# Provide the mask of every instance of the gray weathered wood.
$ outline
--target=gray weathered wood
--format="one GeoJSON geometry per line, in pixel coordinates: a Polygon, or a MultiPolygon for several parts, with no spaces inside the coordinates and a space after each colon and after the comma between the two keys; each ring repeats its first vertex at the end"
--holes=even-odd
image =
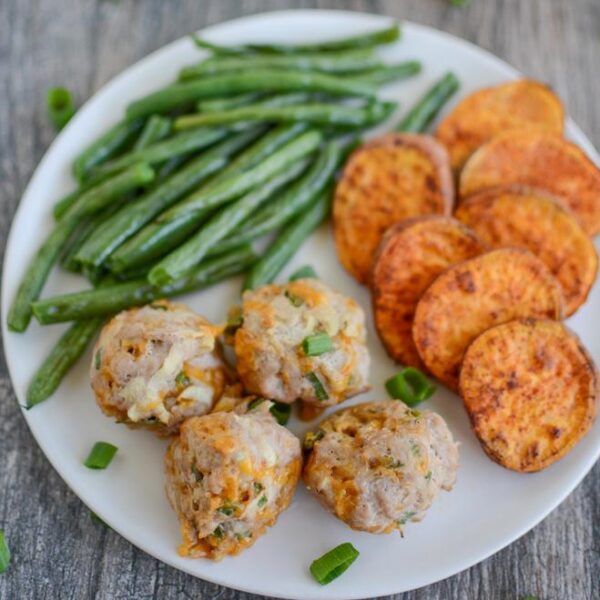
{"type": "MultiPolygon", "coordinates": [[[[81,102],[116,74],[151,51],[193,29],[246,14],[285,8],[339,8],[378,12],[427,24],[466,38],[494,52],[528,74],[551,83],[566,101],[570,113],[599,147],[600,143],[600,73],[600,2],[592,0],[474,0],[469,8],[456,9],[443,0],[241,0],[0,0],[0,77],[3,92],[0,104],[0,237],[4,245],[12,217],[22,191],[54,135],[45,119],[44,96],[47,87],[61,83],[68,86],[81,102]]],[[[250,596],[198,580],[158,563],[111,531],[91,523],[87,509],[67,488],[41,453],[21,417],[2,358],[0,372],[0,527],[5,528],[14,556],[10,570],[0,577],[0,599],[75,599],[212,598],[248,600],[250,596]]],[[[438,584],[395,598],[410,599],[467,599],[512,600],[528,594],[555,600],[600,599],[600,464],[594,470],[564,504],[535,529],[508,548],[470,570],[438,584]]]]}

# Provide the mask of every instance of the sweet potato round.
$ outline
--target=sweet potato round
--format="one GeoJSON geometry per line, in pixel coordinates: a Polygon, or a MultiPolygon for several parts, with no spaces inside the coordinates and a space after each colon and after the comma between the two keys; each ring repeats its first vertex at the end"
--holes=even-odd
{"type": "Polygon", "coordinates": [[[584,302],[595,280],[598,264],[598,258],[594,245],[573,216],[558,199],[539,189],[515,185],[484,191],[466,199],[456,210],[455,217],[467,225],[486,243],[492,248],[507,247],[527,248],[545,263],[561,284],[565,301],[565,315],[570,316],[584,302]]]}
{"type": "Polygon", "coordinates": [[[484,246],[473,232],[455,219],[441,216],[423,216],[404,220],[388,229],[378,249],[373,265],[370,283],[375,324],[378,334],[390,357],[401,364],[424,368],[412,338],[412,325],[415,308],[423,292],[439,274],[451,265],[473,257],[485,251],[484,246]]]}
{"type": "Polygon", "coordinates": [[[533,472],[546,468],[567,454],[588,431],[597,413],[598,380],[593,361],[577,337],[558,321],[526,319],[512,321],[489,329],[472,342],[466,352],[460,377],[460,393],[470,417],[473,429],[484,449],[490,458],[506,468],[521,472],[533,472]]]}
{"type": "Polygon", "coordinates": [[[494,250],[450,267],[435,279],[418,302],[413,323],[413,338],[420,356],[429,371],[450,388],[456,390],[458,385],[458,375],[465,350],[473,339],[492,326],[517,318],[530,317],[557,319],[562,317],[563,303],[562,292],[557,281],[543,262],[527,250],[507,248],[494,250]]]}
{"type": "Polygon", "coordinates": [[[559,98],[546,86],[533,80],[518,80],[491,87],[481,89],[471,94],[461,101],[441,123],[437,129],[436,136],[448,149],[452,168],[458,172],[472,153],[480,146],[493,137],[510,129],[518,129],[533,128],[553,134],[562,135],[564,126],[564,108],[559,98]]]}
{"type": "Polygon", "coordinates": [[[541,188],[561,198],[567,206],[574,214],[588,235],[594,235],[600,231],[600,171],[578,146],[559,137],[530,130],[518,132],[512,131],[498,136],[478,149],[467,162],[460,176],[460,195],[461,199],[490,188],[514,184],[522,184],[541,188]]]}
{"type": "Polygon", "coordinates": [[[380,240],[388,227],[405,218],[427,214],[451,214],[454,201],[453,181],[446,151],[433,137],[416,134],[390,134],[367,143],[354,152],[347,163],[342,176],[336,188],[333,209],[334,236],[339,259],[348,272],[362,283],[367,283],[373,258],[380,240]]]}

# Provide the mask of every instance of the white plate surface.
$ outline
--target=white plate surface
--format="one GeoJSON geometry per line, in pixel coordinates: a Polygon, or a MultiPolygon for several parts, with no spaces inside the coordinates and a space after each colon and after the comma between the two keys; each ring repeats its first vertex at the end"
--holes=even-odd
{"type": "MultiPolygon", "coordinates": [[[[520,475],[503,469],[486,458],[470,429],[459,398],[441,388],[427,406],[443,415],[461,446],[461,465],[455,491],[441,493],[423,523],[407,525],[404,539],[396,534],[378,536],[354,532],[330,515],[300,486],[291,506],[272,529],[242,555],[218,563],[180,558],[175,551],[179,541],[178,525],[164,495],[163,458],[166,443],[145,432],[133,432],[102,416],[92,397],[87,378],[88,355],[49,401],[23,414],[45,455],[74,492],[117,532],[148,553],[177,568],[207,580],[246,591],[285,598],[344,599],[372,597],[406,591],[443,579],[475,564],[515,540],[539,522],[571,492],[600,456],[600,422],[596,423],[589,435],[562,461],[540,474],[520,475]],[[353,543],[362,554],[349,571],[329,586],[319,587],[306,570],[312,559],[345,540],[353,543]],[[91,471],[81,464],[95,440],[108,440],[120,448],[108,471],[91,471]]],[[[23,404],[27,382],[65,327],[61,326],[42,328],[34,323],[25,335],[12,334],[5,329],[6,310],[21,276],[36,247],[51,228],[51,205],[73,186],[69,168],[74,157],[101,132],[120,118],[128,102],[172,81],[180,67],[199,59],[199,53],[188,39],[181,39],[148,56],[106,85],[80,111],[49,149],[27,188],[13,224],[6,253],[2,291],[2,329],[10,373],[19,400],[23,404]]],[[[406,109],[446,70],[454,70],[462,82],[460,95],[519,76],[513,68],[481,49],[439,31],[406,22],[402,41],[380,52],[386,60],[420,59],[425,67],[421,76],[388,88],[385,95],[400,100],[406,109]]],[[[221,24],[203,32],[213,41],[232,44],[249,41],[304,42],[354,34],[385,26],[390,19],[375,15],[327,11],[288,11],[258,15],[221,24]]],[[[337,261],[328,228],[323,226],[305,245],[280,278],[301,264],[313,263],[324,281],[358,300],[369,314],[369,342],[373,363],[371,392],[353,401],[387,398],[381,383],[396,370],[377,340],[370,315],[368,294],[344,272],[337,261]]],[[[239,300],[239,280],[183,299],[210,320],[223,321],[226,306],[239,300]]],[[[600,336],[595,335],[596,315],[600,314],[600,293],[597,285],[586,304],[569,323],[600,362],[600,336]]],[[[47,295],[82,288],[82,280],[57,271],[43,292],[47,295]]],[[[568,135],[594,157],[598,158],[586,136],[569,120],[568,135]]],[[[308,426],[296,422],[291,427],[300,434],[308,426]]]]}

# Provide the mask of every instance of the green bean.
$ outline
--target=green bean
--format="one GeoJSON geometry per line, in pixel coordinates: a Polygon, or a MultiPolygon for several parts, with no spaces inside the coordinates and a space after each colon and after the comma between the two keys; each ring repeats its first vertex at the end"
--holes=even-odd
{"type": "MultiPolygon", "coordinates": [[[[153,221],[122,245],[108,260],[109,269],[115,273],[122,273],[131,269],[140,267],[164,255],[185,240],[190,233],[194,232],[207,214],[200,213],[195,215],[191,214],[166,222],[153,221]]],[[[256,166],[285,144],[297,137],[309,127],[304,124],[297,124],[290,126],[279,126],[272,130],[235,158],[226,168],[204,185],[201,189],[206,190],[240,173],[256,166]]]]}
{"type": "Polygon", "coordinates": [[[208,208],[213,208],[235,199],[272,176],[291,166],[298,160],[315,151],[322,140],[322,135],[317,130],[309,130],[279,149],[261,163],[256,166],[201,190],[185,199],[159,217],[158,222],[168,222],[183,216],[194,214],[200,214],[208,208]]]}
{"type": "Polygon", "coordinates": [[[72,192],[62,198],[57,202],[55,204],[53,208],[53,217],[58,221],[66,214],[73,204],[75,204],[82,195],[91,189],[97,186],[108,178],[108,175],[102,178],[88,179],[72,192]]]}
{"type": "Polygon", "coordinates": [[[226,110],[255,102],[263,98],[263,94],[251,92],[205,100],[200,100],[197,104],[197,110],[200,112],[212,112],[226,110]]]}
{"type": "Polygon", "coordinates": [[[385,65],[370,70],[363,73],[356,73],[353,77],[366,83],[377,87],[405,79],[420,73],[422,69],[421,63],[417,61],[408,61],[392,65],[385,65]]]}
{"type": "MultiPolygon", "coordinates": [[[[115,213],[111,205],[110,207],[98,215],[94,215],[88,218],[83,225],[79,227],[75,234],[63,250],[61,260],[61,266],[67,270],[77,273],[81,272],[81,262],[77,259],[76,255],[98,228],[102,228],[107,220],[110,220],[115,213]]],[[[134,145],[135,150],[140,150],[148,146],[166,136],[170,132],[171,126],[171,120],[158,116],[152,116],[146,123],[134,145]]],[[[123,211],[127,208],[123,206],[123,211]]]]}
{"type": "Polygon", "coordinates": [[[349,149],[355,140],[351,139],[344,142],[336,141],[329,142],[321,150],[319,155],[305,175],[292,185],[280,196],[272,202],[262,208],[249,218],[228,237],[215,244],[210,252],[216,254],[227,251],[242,243],[250,242],[284,225],[301,212],[313,202],[318,194],[322,193],[329,185],[333,179],[336,170],[342,163],[347,155],[349,149]]]}
{"type": "MultiPolygon", "coordinates": [[[[171,121],[155,114],[147,121],[133,147],[133,150],[139,150],[146,147],[150,144],[163,138],[170,132],[171,126],[171,121]]],[[[75,190],[60,200],[54,205],[53,212],[55,219],[59,220],[78,199],[83,193],[96,186],[109,177],[110,172],[100,177],[96,177],[88,179],[75,190]]],[[[161,172],[157,178],[163,177],[161,172]]]]}
{"type": "Polygon", "coordinates": [[[260,55],[240,57],[216,57],[182,69],[179,75],[179,81],[185,81],[219,73],[260,69],[284,69],[333,73],[345,73],[369,69],[382,64],[378,57],[369,49],[361,49],[332,53],[293,54],[285,55],[260,55]]]}
{"type": "Polygon", "coordinates": [[[132,120],[130,119],[117,124],[107,131],[80,154],[73,163],[73,173],[78,181],[81,183],[86,179],[92,169],[117,154],[142,128],[144,121],[141,119],[132,120]]]}
{"type": "Polygon", "coordinates": [[[285,185],[298,177],[307,168],[308,160],[299,160],[267,180],[260,186],[218,212],[192,237],[152,268],[148,275],[148,280],[155,285],[160,285],[168,283],[182,277],[203,260],[213,245],[229,234],[240,223],[285,185]]]}
{"type": "Polygon", "coordinates": [[[321,52],[361,48],[368,48],[383,44],[392,43],[400,38],[400,26],[395,22],[392,26],[372,32],[340,39],[301,45],[257,44],[249,44],[242,46],[222,46],[208,42],[198,36],[194,36],[194,41],[198,47],[206,48],[218,54],[245,54],[250,52],[288,54],[286,53],[321,52]]]}
{"type": "Polygon", "coordinates": [[[190,158],[193,153],[176,156],[167,160],[158,167],[156,182],[162,181],[170,176],[181,168],[190,158]]]}
{"type": "Polygon", "coordinates": [[[188,275],[166,286],[153,287],[145,278],[84,291],[47,298],[33,303],[34,316],[42,325],[112,315],[124,309],[145,304],[159,298],[176,296],[212,285],[226,278],[242,272],[257,259],[250,245],[246,245],[233,252],[205,261],[188,275]]]}
{"type": "Polygon", "coordinates": [[[128,119],[134,119],[156,113],[164,113],[182,105],[203,99],[247,92],[290,92],[295,91],[328,93],[334,96],[356,96],[374,98],[375,92],[373,87],[360,81],[356,82],[349,78],[341,78],[323,73],[258,69],[253,71],[228,73],[171,85],[138,100],[128,106],[126,115],[128,119]]]}
{"type": "MultiPolygon", "coordinates": [[[[295,93],[279,94],[260,98],[258,101],[252,103],[248,102],[245,106],[253,106],[262,108],[287,106],[305,103],[312,98],[311,94],[299,92],[293,92],[295,93]]],[[[197,111],[201,113],[201,106],[205,104],[203,101],[197,103],[197,111]]],[[[241,107],[231,107],[223,109],[226,111],[233,110],[241,107]]],[[[222,111],[210,110],[209,113],[222,112],[222,111]]],[[[190,115],[181,115],[185,117],[190,115]]]]}
{"type": "Polygon", "coordinates": [[[118,172],[138,162],[144,162],[153,165],[175,157],[205,148],[219,141],[227,136],[229,132],[226,128],[197,129],[193,131],[180,133],[162,141],[158,142],[140,150],[130,152],[117,159],[106,163],[93,172],[97,175],[101,175],[118,172]]]}
{"type": "Polygon", "coordinates": [[[305,122],[317,126],[331,126],[351,128],[360,128],[372,125],[379,122],[390,115],[397,104],[388,102],[373,102],[364,107],[356,107],[333,104],[318,103],[276,107],[268,107],[248,106],[221,112],[191,115],[180,117],[175,121],[175,130],[181,130],[206,126],[218,126],[246,122],[305,122]]]}
{"type": "Polygon", "coordinates": [[[460,83],[456,76],[452,73],[448,72],[431,88],[427,92],[409,112],[397,127],[397,131],[406,132],[423,132],[434,119],[449,99],[460,88],[460,83]]]}
{"type": "Polygon", "coordinates": [[[159,115],[152,115],[147,121],[138,138],[131,149],[134,151],[140,150],[147,147],[153,143],[159,141],[168,136],[171,130],[171,120],[159,115]]]}
{"type": "Polygon", "coordinates": [[[94,287],[98,285],[106,275],[106,271],[101,267],[96,267],[92,265],[88,265],[82,264],[82,273],[84,276],[94,287]]]}
{"type": "Polygon", "coordinates": [[[124,194],[151,180],[154,174],[151,168],[146,164],[137,165],[100,185],[90,190],[80,197],[54,229],[39,249],[33,259],[28,266],[9,311],[7,322],[10,330],[18,332],[25,331],[31,319],[31,302],[38,298],[51,268],[56,262],[63,248],[80,223],[85,217],[101,210],[116,200],[124,194]]]}
{"type": "Polygon", "coordinates": [[[99,266],[124,242],[160,213],[226,165],[232,155],[253,141],[265,130],[261,127],[254,127],[237,134],[216,145],[190,162],[178,172],[114,214],[94,231],[77,252],[76,259],[82,263],[99,266]]]}
{"type": "Polygon", "coordinates": [[[81,273],[81,262],[76,258],[76,254],[93,232],[115,213],[110,205],[106,210],[97,215],[93,215],[85,219],[62,250],[60,263],[63,268],[74,273],[81,273]]]}
{"type": "Polygon", "coordinates": [[[100,328],[103,321],[103,317],[96,317],[75,322],[62,336],[53,348],[33,377],[29,384],[26,395],[26,407],[30,408],[49,398],[56,390],[66,374],[83,353],[100,328]]]}
{"type": "Polygon", "coordinates": [[[80,216],[84,216],[96,213],[110,204],[111,205],[126,193],[149,183],[153,181],[155,174],[153,169],[146,163],[140,162],[117,174],[82,195],[65,216],[65,218],[75,215],[80,216]]]}
{"type": "Polygon", "coordinates": [[[331,195],[327,192],[319,196],[312,206],[296,220],[286,227],[269,247],[260,259],[253,264],[244,281],[243,290],[254,289],[271,282],[284,267],[306,239],[323,221],[329,214],[331,206],[331,195]]]}

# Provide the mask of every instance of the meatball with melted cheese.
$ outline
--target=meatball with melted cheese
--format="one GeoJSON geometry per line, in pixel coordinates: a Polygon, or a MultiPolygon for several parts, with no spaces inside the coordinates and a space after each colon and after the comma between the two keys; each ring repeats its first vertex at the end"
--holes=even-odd
{"type": "Polygon", "coordinates": [[[269,411],[271,402],[265,401],[243,415],[244,410],[231,412],[215,412],[205,416],[188,419],[181,427],[179,436],[172,441],[166,454],[167,496],[178,516],[183,540],[178,552],[184,556],[209,558],[217,561],[226,555],[236,554],[254,542],[290,503],[301,472],[301,452],[299,440],[285,428],[277,424],[269,411]]]}
{"type": "Polygon", "coordinates": [[[216,400],[220,397],[229,378],[227,368],[216,347],[216,337],[221,330],[182,304],[161,301],[139,308],[123,311],[105,325],[95,347],[90,371],[91,383],[97,402],[104,413],[132,426],[144,426],[161,435],[173,434],[185,418],[208,413],[216,400]]]}
{"type": "Polygon", "coordinates": [[[397,528],[400,532],[407,521],[420,521],[440,490],[451,490],[455,482],[458,463],[458,449],[445,422],[438,414],[430,411],[418,412],[397,401],[363,403],[337,412],[324,420],[316,431],[305,436],[305,447],[309,452],[303,475],[306,485],[328,509],[353,529],[375,533],[388,533],[397,528]]]}
{"type": "Polygon", "coordinates": [[[355,301],[333,291],[316,279],[302,279],[282,285],[268,285],[244,294],[241,309],[241,325],[235,333],[234,344],[238,374],[246,389],[251,393],[288,403],[300,400],[325,406],[336,404],[367,389],[370,359],[366,345],[365,314],[355,301]],[[315,356],[307,355],[302,343],[313,335],[325,333],[331,339],[331,348],[315,356]]]}

